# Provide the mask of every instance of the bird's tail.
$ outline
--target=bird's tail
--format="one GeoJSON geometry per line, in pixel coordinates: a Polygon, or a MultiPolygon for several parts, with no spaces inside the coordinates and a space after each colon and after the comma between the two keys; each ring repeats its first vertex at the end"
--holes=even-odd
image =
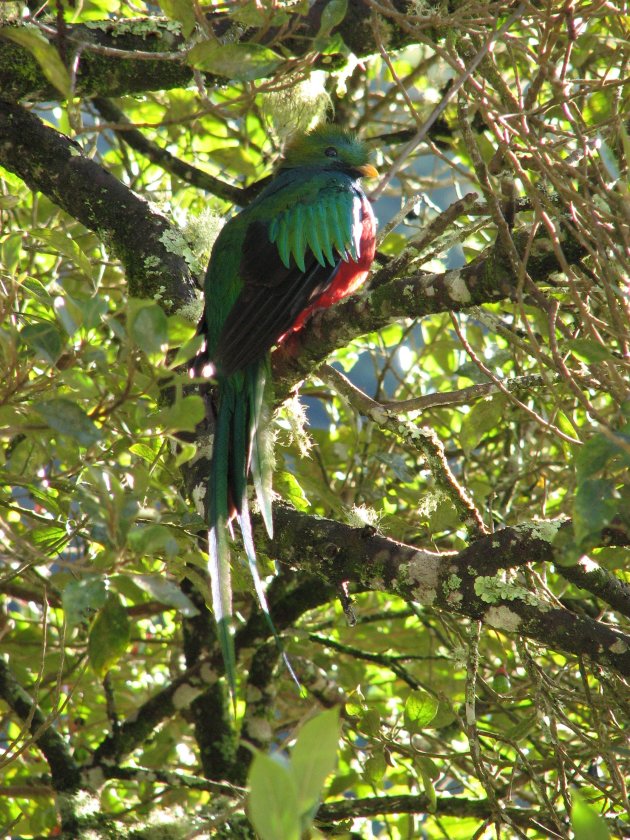
{"type": "Polygon", "coordinates": [[[258,568],[249,512],[247,493],[247,477],[250,469],[258,503],[268,532],[272,537],[272,452],[266,408],[265,389],[269,378],[268,361],[264,360],[249,365],[245,370],[219,381],[217,414],[207,501],[209,517],[209,571],[211,579],[212,603],[227,679],[232,697],[236,697],[236,665],[232,627],[232,598],[228,528],[232,516],[236,516],[242,535],[244,547],[259,603],[293,679],[299,683],[282,648],[280,638],[272,621],[258,568]]]}

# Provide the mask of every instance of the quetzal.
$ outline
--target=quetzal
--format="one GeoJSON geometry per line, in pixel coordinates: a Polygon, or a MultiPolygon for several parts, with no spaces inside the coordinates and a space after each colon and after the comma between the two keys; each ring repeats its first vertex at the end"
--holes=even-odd
{"type": "Polygon", "coordinates": [[[268,532],[272,535],[271,445],[268,424],[270,369],[270,350],[292,332],[299,330],[314,310],[326,308],[357,289],[365,279],[375,253],[375,217],[359,181],[362,176],[377,176],[364,144],[337,126],[327,125],[296,137],[286,150],[274,178],[255,200],[223,227],[213,247],[205,282],[205,311],[201,329],[206,333],[205,358],[211,360],[211,373],[217,384],[214,403],[215,428],[206,502],[209,519],[209,563],[213,608],[231,693],[235,695],[235,659],[231,628],[232,605],[228,532],[232,518],[237,518],[261,607],[270,619],[262,585],[258,574],[247,500],[247,481],[251,474],[257,500],[268,532]]]}

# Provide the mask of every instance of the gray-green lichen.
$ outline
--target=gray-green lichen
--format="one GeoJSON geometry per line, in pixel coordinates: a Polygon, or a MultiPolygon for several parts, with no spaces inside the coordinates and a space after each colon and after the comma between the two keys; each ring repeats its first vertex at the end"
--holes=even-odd
{"type": "Polygon", "coordinates": [[[500,601],[520,600],[533,606],[541,607],[541,601],[524,587],[514,582],[505,580],[500,574],[494,576],[479,576],[475,579],[474,588],[475,593],[484,603],[494,604],[500,601]]]}
{"type": "Polygon", "coordinates": [[[456,590],[461,586],[462,580],[459,576],[453,573],[449,577],[448,579],[444,581],[442,585],[444,592],[448,595],[452,591],[456,590]]]}
{"type": "Polygon", "coordinates": [[[205,509],[206,487],[205,483],[201,483],[194,487],[191,494],[193,503],[196,510],[200,516],[205,517],[206,513],[205,509]]]}
{"type": "Polygon", "coordinates": [[[405,576],[411,590],[412,598],[420,603],[427,605],[432,605],[437,598],[440,572],[444,560],[437,555],[423,551],[416,551],[409,562],[400,566],[401,576],[405,576]]]}
{"type": "Polygon", "coordinates": [[[191,246],[183,235],[178,231],[171,228],[164,230],[159,239],[165,247],[167,251],[181,257],[185,260],[193,274],[199,274],[203,271],[203,267],[199,261],[191,246]]]}
{"type": "Polygon", "coordinates": [[[166,31],[176,35],[181,33],[181,24],[176,21],[164,19],[157,21],[152,18],[142,18],[140,19],[118,20],[114,23],[106,20],[82,22],[82,26],[86,29],[108,32],[113,38],[131,35],[144,38],[163,35],[166,31]]]}
{"type": "Polygon", "coordinates": [[[260,743],[269,742],[274,734],[269,721],[263,717],[255,717],[249,719],[247,722],[247,735],[260,743]]]}
{"type": "Polygon", "coordinates": [[[203,690],[198,686],[194,686],[188,683],[183,683],[174,691],[172,698],[173,707],[177,710],[188,708],[195,699],[203,693],[203,690]]]}
{"type": "Polygon", "coordinates": [[[484,622],[495,629],[502,630],[508,632],[516,632],[522,620],[518,614],[506,606],[502,605],[497,607],[493,606],[489,607],[484,616],[484,622]]]}
{"type": "Polygon", "coordinates": [[[553,520],[538,520],[513,527],[515,531],[527,534],[534,538],[542,540],[551,544],[554,540],[560,528],[566,520],[562,519],[557,519],[553,520]]]}

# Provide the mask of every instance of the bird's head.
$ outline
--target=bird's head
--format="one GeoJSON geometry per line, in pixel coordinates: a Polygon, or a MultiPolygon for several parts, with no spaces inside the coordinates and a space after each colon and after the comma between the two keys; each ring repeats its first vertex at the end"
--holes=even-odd
{"type": "Polygon", "coordinates": [[[378,173],[374,166],[369,162],[370,155],[366,144],[358,139],[353,133],[333,124],[326,124],[307,133],[296,136],[287,147],[281,166],[282,170],[306,166],[313,166],[353,173],[366,177],[377,177],[378,173]]]}

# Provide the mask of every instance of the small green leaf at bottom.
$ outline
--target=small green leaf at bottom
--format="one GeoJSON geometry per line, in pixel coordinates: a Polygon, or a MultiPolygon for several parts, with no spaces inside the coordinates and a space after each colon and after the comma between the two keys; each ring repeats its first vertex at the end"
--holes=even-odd
{"type": "Polygon", "coordinates": [[[291,765],[297,789],[299,814],[307,814],[321,799],[323,786],[329,774],[335,769],[339,738],[339,710],[335,708],[324,712],[307,722],[300,731],[291,755],[291,765]]]}
{"type": "Polygon", "coordinates": [[[257,753],[250,769],[248,782],[250,791],[248,811],[250,819],[261,840],[300,840],[300,822],[297,790],[291,770],[277,760],[262,753],[257,753]]]}

